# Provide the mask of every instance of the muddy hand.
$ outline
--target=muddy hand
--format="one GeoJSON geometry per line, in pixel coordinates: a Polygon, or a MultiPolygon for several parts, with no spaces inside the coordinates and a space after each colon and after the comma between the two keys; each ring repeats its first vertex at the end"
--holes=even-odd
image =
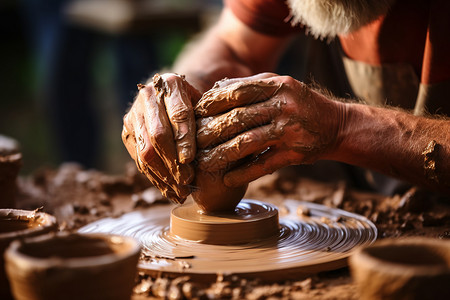
{"type": "Polygon", "coordinates": [[[196,127],[192,103],[196,102],[200,97],[200,93],[181,76],[176,74],[155,74],[153,82],[146,85],[139,85],[139,93],[130,111],[125,115],[122,136],[123,141],[129,153],[136,163],[139,170],[146,175],[153,184],[160,189],[164,196],[177,203],[183,203],[191,191],[188,185],[192,182],[194,175],[193,168],[190,164],[196,155],[196,148],[195,133],[196,127]]]}
{"type": "Polygon", "coordinates": [[[233,80],[232,84],[223,84],[205,93],[195,107],[195,113],[203,118],[197,121],[198,129],[197,138],[198,148],[203,149],[198,155],[199,169],[211,172],[230,169],[232,165],[239,161],[246,161],[231,169],[224,177],[224,181],[227,186],[240,186],[278,169],[292,164],[311,163],[323,157],[336,146],[338,130],[342,121],[343,104],[329,99],[289,76],[273,76],[259,80],[241,81],[233,80]]]}

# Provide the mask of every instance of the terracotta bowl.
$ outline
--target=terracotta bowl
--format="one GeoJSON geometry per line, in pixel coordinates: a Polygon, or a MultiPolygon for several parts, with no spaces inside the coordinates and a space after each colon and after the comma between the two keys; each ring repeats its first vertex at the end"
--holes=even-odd
{"type": "Polygon", "coordinates": [[[12,242],[5,254],[6,269],[11,285],[12,292],[16,300],[53,299],[130,299],[137,270],[137,264],[140,253],[140,245],[135,239],[116,235],[96,234],[58,234],[12,242]]]}
{"type": "Polygon", "coordinates": [[[442,299],[450,299],[450,241],[425,238],[410,238],[399,240],[384,240],[359,250],[349,258],[352,275],[357,284],[361,299],[431,299],[435,300],[442,299]]]}
{"type": "Polygon", "coordinates": [[[15,207],[15,201],[17,188],[16,181],[19,172],[22,165],[22,155],[19,150],[19,145],[17,141],[9,137],[4,136],[0,134],[0,208],[10,208],[15,207]]]}
{"type": "Polygon", "coordinates": [[[4,262],[4,257],[3,255],[6,249],[14,239],[37,236],[56,231],[57,227],[56,219],[52,216],[45,213],[25,210],[11,209],[0,209],[0,299],[11,299],[12,297],[10,293],[9,284],[5,273],[4,262]]]}

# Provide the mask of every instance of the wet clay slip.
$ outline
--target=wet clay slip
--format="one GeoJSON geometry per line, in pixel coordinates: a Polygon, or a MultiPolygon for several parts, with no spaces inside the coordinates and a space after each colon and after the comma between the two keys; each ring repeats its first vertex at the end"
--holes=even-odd
{"type": "Polygon", "coordinates": [[[11,289],[15,299],[19,300],[94,299],[98,300],[105,299],[130,299],[136,273],[136,267],[140,252],[140,247],[137,241],[129,237],[99,234],[93,235],[67,234],[58,234],[22,240],[13,242],[5,253],[6,269],[11,285],[11,289]]]}
{"type": "Polygon", "coordinates": [[[450,241],[419,237],[399,240],[395,239],[383,240],[364,248],[359,249],[350,259],[350,264],[352,275],[358,286],[360,296],[362,300],[427,299],[450,299],[450,241]]]}
{"type": "Polygon", "coordinates": [[[136,237],[143,245],[143,257],[139,264],[139,270],[154,275],[163,272],[167,275],[187,274],[192,278],[208,280],[215,280],[217,273],[254,277],[270,280],[297,279],[322,271],[335,269],[345,266],[347,257],[353,253],[355,247],[372,244],[377,238],[377,230],[373,223],[359,215],[313,203],[290,200],[283,201],[283,213],[279,215],[275,206],[257,201],[244,199],[238,205],[234,214],[202,214],[195,210],[195,205],[175,208],[170,205],[155,205],[147,210],[131,212],[119,218],[106,218],[90,224],[80,229],[82,233],[104,232],[136,237]],[[307,214],[298,214],[299,211],[307,211],[307,214]]]}
{"type": "Polygon", "coordinates": [[[47,233],[56,231],[57,227],[56,218],[45,213],[25,210],[11,209],[0,209],[0,299],[11,299],[12,297],[10,293],[9,285],[4,268],[4,252],[13,240],[28,237],[43,235],[47,233]]]}

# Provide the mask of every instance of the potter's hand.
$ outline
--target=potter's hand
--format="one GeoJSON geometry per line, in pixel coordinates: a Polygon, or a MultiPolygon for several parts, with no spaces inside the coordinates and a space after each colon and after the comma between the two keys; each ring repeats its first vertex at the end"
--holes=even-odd
{"type": "Polygon", "coordinates": [[[168,198],[177,203],[183,203],[191,191],[188,185],[193,180],[194,172],[190,164],[196,155],[196,149],[195,132],[196,124],[192,105],[201,97],[200,93],[181,76],[171,73],[162,75],[156,74],[153,78],[153,82],[146,85],[139,85],[139,93],[130,111],[125,115],[122,136],[123,141],[129,153],[136,163],[139,170],[146,175],[151,182],[168,198]]]}
{"type": "Polygon", "coordinates": [[[211,172],[227,169],[240,160],[246,162],[231,169],[224,177],[224,183],[228,186],[240,186],[285,166],[293,164],[310,163],[326,156],[338,143],[337,135],[343,118],[344,104],[329,99],[290,77],[271,74],[266,78],[255,80],[238,80],[223,81],[204,94],[195,107],[195,113],[203,118],[197,121],[198,130],[197,135],[198,148],[204,149],[198,155],[199,168],[211,172]]]}

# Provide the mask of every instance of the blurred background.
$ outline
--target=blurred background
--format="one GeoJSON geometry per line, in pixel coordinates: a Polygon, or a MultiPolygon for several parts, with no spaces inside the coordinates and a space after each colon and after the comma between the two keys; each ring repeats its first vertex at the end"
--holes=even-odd
{"type": "MultiPolygon", "coordinates": [[[[222,7],[222,0],[0,0],[1,59],[0,78],[0,133],[14,138],[20,142],[24,162],[21,173],[25,175],[42,167],[57,167],[63,162],[78,162],[85,168],[94,168],[107,173],[116,174],[123,172],[126,163],[131,161],[121,141],[122,118],[137,93],[136,83],[142,83],[156,72],[169,68],[185,43],[216,21],[222,7]]],[[[336,64],[335,42],[324,43],[309,36],[299,35],[291,44],[282,59],[276,71],[280,74],[287,74],[308,83],[312,81],[325,86],[337,96],[348,97],[350,91],[339,88],[345,85],[336,80],[344,67],[336,64]]]]}
{"type": "Polygon", "coordinates": [[[122,172],[125,162],[130,161],[120,137],[123,116],[136,94],[136,84],[145,80],[159,70],[169,67],[186,42],[216,19],[222,4],[221,0],[1,0],[0,5],[1,58],[0,79],[0,133],[14,138],[19,141],[24,158],[22,173],[26,174],[43,166],[57,166],[64,161],[77,161],[86,168],[94,168],[111,173],[122,172]]]}

